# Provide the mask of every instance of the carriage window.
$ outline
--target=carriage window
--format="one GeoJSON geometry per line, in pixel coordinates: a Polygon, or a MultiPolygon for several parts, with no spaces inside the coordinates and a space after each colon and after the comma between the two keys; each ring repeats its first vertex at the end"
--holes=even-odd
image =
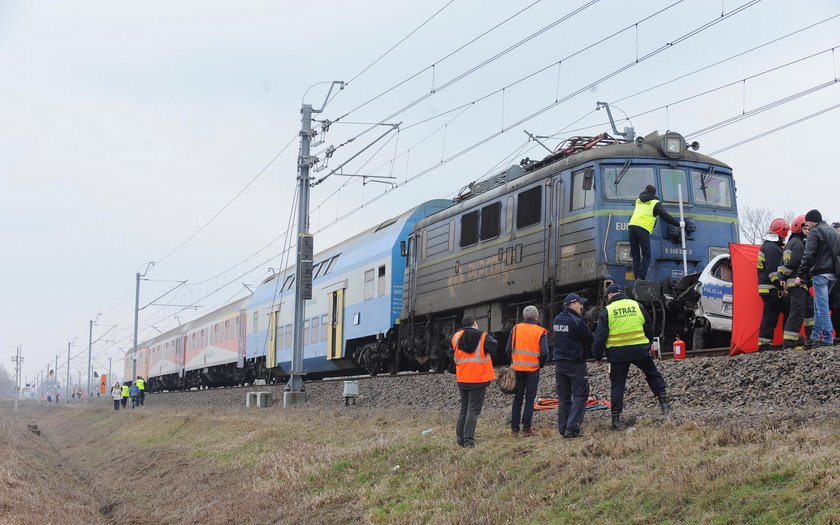
{"type": "Polygon", "coordinates": [[[316,343],[318,342],[320,330],[319,331],[320,317],[316,317],[312,318],[311,323],[311,342],[316,343]]]}
{"type": "Polygon", "coordinates": [[[304,320],[303,333],[303,344],[307,346],[310,342],[310,321],[308,320],[304,320]]]}
{"type": "Polygon", "coordinates": [[[381,297],[382,296],[386,295],[387,290],[386,281],[386,266],[384,265],[378,268],[378,279],[377,284],[378,290],[377,295],[381,297]]]}
{"type": "Polygon", "coordinates": [[[725,175],[721,175],[703,171],[691,170],[691,181],[695,202],[694,203],[728,208],[732,207],[730,184],[730,178],[725,175]]]}
{"type": "Polygon", "coordinates": [[[320,341],[326,341],[328,334],[327,332],[329,324],[329,315],[321,315],[321,326],[320,341]]]}
{"type": "Polygon", "coordinates": [[[293,347],[293,328],[291,324],[287,324],[285,328],[284,347],[288,349],[293,347]]]}
{"type": "Polygon", "coordinates": [[[282,326],[277,326],[275,336],[277,349],[283,349],[285,340],[284,333],[284,326],[280,325],[282,326]]]}
{"type": "Polygon", "coordinates": [[[364,277],[364,300],[373,299],[374,295],[374,270],[370,269],[365,272],[364,277]]]}
{"type": "Polygon", "coordinates": [[[490,205],[483,207],[481,213],[480,238],[482,241],[498,237],[500,233],[500,219],[501,203],[497,202],[490,205]]]}
{"type": "Polygon", "coordinates": [[[539,223],[541,219],[542,204],[541,185],[519,193],[517,197],[516,224],[517,229],[519,229],[539,223]]]}
{"type": "Polygon", "coordinates": [[[660,173],[661,187],[659,192],[664,202],[679,202],[678,184],[682,186],[682,203],[688,203],[688,191],[685,171],[681,169],[671,169],[661,168],[660,173]]]}
{"type": "Polygon", "coordinates": [[[603,169],[604,177],[604,189],[606,197],[612,199],[622,199],[635,200],[648,184],[654,185],[654,172],[652,167],[628,167],[606,167],[603,169]]]}
{"type": "Polygon", "coordinates": [[[572,174],[572,182],[571,211],[582,209],[592,205],[594,202],[594,190],[583,190],[583,184],[585,173],[586,171],[582,170],[572,174]]]}
{"type": "Polygon", "coordinates": [[[514,201],[512,196],[507,198],[506,205],[506,216],[505,229],[506,233],[510,233],[512,229],[513,219],[514,201]]]}
{"type": "Polygon", "coordinates": [[[462,247],[468,246],[476,244],[478,240],[479,212],[478,210],[462,215],[461,217],[461,234],[459,244],[462,247]]]}
{"type": "Polygon", "coordinates": [[[327,275],[328,274],[332,271],[339,256],[337,255],[331,258],[323,274],[323,275],[327,275]]]}
{"type": "Polygon", "coordinates": [[[258,310],[257,310],[253,312],[253,332],[257,332],[258,330],[258,326],[259,314],[258,310]]]}

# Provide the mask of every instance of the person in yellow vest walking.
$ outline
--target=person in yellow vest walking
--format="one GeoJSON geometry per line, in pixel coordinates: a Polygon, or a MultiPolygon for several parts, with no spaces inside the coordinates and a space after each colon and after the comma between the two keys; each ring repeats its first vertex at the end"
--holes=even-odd
{"type": "Polygon", "coordinates": [[[624,407],[624,397],[626,380],[631,364],[642,370],[651,390],[658,399],[663,414],[671,410],[666,393],[666,383],[650,354],[650,346],[653,333],[653,328],[648,314],[641,304],[626,297],[620,286],[612,283],[606,291],[608,303],[606,309],[600,313],[592,348],[594,357],[599,366],[605,353],[610,366],[612,430],[618,430],[622,428],[620,417],[624,407]]]}
{"type": "Polygon", "coordinates": [[[454,334],[451,341],[456,369],[456,379],[460,395],[460,409],[456,427],[457,445],[466,448],[475,448],[475,427],[482,408],[488,384],[496,377],[490,354],[496,350],[497,341],[487,333],[479,330],[474,318],[466,315],[462,321],[462,328],[454,334]]]}
{"type": "Polygon", "coordinates": [[[538,309],[532,305],[524,307],[523,314],[523,322],[515,325],[512,330],[507,342],[507,353],[511,360],[512,367],[516,376],[516,389],[512,406],[511,423],[512,434],[518,437],[520,430],[520,421],[522,425],[522,436],[529,437],[533,435],[531,427],[534,406],[540,375],[540,369],[547,360],[548,356],[547,330],[537,324],[540,316],[538,309]]]}
{"type": "Polygon", "coordinates": [[[144,405],[145,391],[145,381],[141,376],[137,376],[136,383],[140,391],[139,400],[139,405],[142,406],[144,405]]]}
{"type": "Polygon", "coordinates": [[[657,217],[674,226],[682,228],[686,226],[684,222],[677,220],[668,213],[656,196],[656,188],[652,185],[647,185],[644,191],[640,193],[639,197],[636,201],[635,208],[628,225],[630,247],[634,277],[637,280],[645,280],[651,257],[650,236],[656,225],[657,217]]]}
{"type": "Polygon", "coordinates": [[[127,406],[130,394],[130,382],[124,382],[121,388],[121,405],[124,410],[127,406]]]}

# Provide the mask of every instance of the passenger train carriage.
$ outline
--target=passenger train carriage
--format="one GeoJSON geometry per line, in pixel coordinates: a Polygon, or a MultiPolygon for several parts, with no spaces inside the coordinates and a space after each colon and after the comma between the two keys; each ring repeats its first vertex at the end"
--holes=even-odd
{"type": "MultiPolygon", "coordinates": [[[[525,305],[534,304],[541,308],[544,326],[559,312],[564,295],[574,292],[589,298],[586,317],[593,321],[604,304],[603,291],[614,282],[626,286],[629,293],[649,306],[660,334],[669,343],[677,333],[691,341],[697,297],[691,295],[696,277],[706,264],[738,240],[737,208],[731,167],[689,149],[681,135],[671,132],[624,141],[607,136],[578,137],[539,162],[526,160],[486,180],[469,186],[456,199],[429,201],[316,255],[313,270],[313,298],[306,303],[303,343],[305,372],[311,376],[393,372],[404,369],[444,371],[452,366],[449,341],[464,315],[471,315],[503,344],[525,305]],[[652,257],[647,281],[633,281],[628,226],[638,194],[649,184],[655,185],[664,207],[677,218],[680,195],[685,209],[688,277],[683,273],[680,230],[659,220],[651,238],[652,257]]],[[[147,372],[152,389],[241,384],[260,378],[275,380],[289,375],[293,341],[294,270],[285,270],[266,279],[252,295],[143,344],[138,354],[138,373],[147,372]]]]}

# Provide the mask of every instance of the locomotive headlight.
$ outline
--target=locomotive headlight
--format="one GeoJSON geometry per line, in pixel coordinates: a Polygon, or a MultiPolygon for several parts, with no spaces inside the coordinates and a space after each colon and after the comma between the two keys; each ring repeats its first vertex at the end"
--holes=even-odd
{"type": "Polygon", "coordinates": [[[729,249],[724,247],[714,247],[714,246],[709,248],[709,259],[710,261],[719,255],[724,254],[729,254],[729,249]]]}
{"type": "Polygon", "coordinates": [[[616,242],[616,258],[618,263],[623,264],[632,264],[632,259],[629,242],[616,242]]]}
{"type": "Polygon", "coordinates": [[[684,139],[680,134],[673,132],[667,132],[662,138],[661,147],[661,151],[665,156],[673,159],[680,158],[683,154],[685,150],[685,143],[684,139]]]}

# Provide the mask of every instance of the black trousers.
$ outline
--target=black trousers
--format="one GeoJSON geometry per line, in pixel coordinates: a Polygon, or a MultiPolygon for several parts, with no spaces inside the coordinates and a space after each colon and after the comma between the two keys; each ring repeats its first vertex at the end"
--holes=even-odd
{"type": "Polygon", "coordinates": [[[520,430],[520,421],[525,430],[531,428],[534,405],[538,387],[540,374],[540,369],[532,372],[516,371],[516,389],[512,406],[511,423],[512,430],[520,430]],[[523,399],[524,401],[524,410],[523,407],[523,399]]]}
{"type": "Polygon", "coordinates": [[[628,226],[630,247],[634,277],[637,280],[644,280],[646,277],[651,258],[650,233],[642,227],[636,226],[628,226]]]}
{"type": "Polygon", "coordinates": [[[626,379],[631,365],[634,365],[642,371],[645,375],[646,380],[653,394],[658,397],[666,393],[666,384],[652,357],[648,356],[647,357],[631,361],[621,362],[610,362],[610,369],[611,391],[611,412],[614,414],[619,414],[623,411],[624,403],[624,396],[626,384],[626,379]]]}
{"type": "Polygon", "coordinates": [[[468,389],[459,388],[460,396],[460,409],[456,427],[456,435],[458,444],[462,446],[469,447],[475,446],[475,431],[477,420],[482,408],[486,393],[487,387],[483,386],[478,388],[468,389]]]}
{"type": "Polygon", "coordinates": [[[586,405],[590,390],[588,380],[587,366],[585,362],[577,362],[560,360],[555,363],[556,386],[558,402],[558,429],[560,434],[572,434],[579,433],[581,424],[584,418],[586,405]]]}
{"type": "Polygon", "coordinates": [[[803,287],[790,286],[788,289],[789,299],[789,313],[786,318],[784,325],[784,342],[787,347],[800,341],[800,331],[804,322],[806,334],[806,339],[810,339],[810,333],[814,323],[814,303],[813,298],[808,290],[803,287]]]}
{"type": "Polygon", "coordinates": [[[773,337],[775,329],[779,321],[779,314],[787,314],[787,303],[772,289],[769,293],[764,294],[760,294],[763,302],[763,309],[758,338],[759,345],[772,344],[773,337]]]}

